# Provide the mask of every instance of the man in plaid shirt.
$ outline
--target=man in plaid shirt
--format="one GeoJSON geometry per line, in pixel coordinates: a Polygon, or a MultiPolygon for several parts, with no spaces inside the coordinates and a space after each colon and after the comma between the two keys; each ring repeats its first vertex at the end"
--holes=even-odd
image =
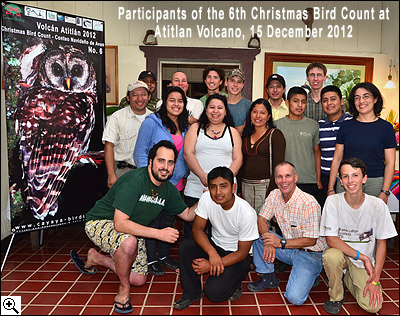
{"type": "Polygon", "coordinates": [[[270,288],[277,288],[281,281],[275,276],[273,260],[276,258],[292,267],[284,296],[294,305],[301,305],[306,301],[310,290],[317,280],[322,269],[322,252],[327,246],[325,238],[319,236],[319,227],[321,215],[320,205],[313,196],[302,191],[296,185],[298,178],[297,172],[294,165],[285,161],[275,167],[275,179],[278,189],[273,190],[266,199],[258,218],[259,239],[253,242],[253,262],[260,277],[258,281],[253,282],[248,285],[249,291],[258,292],[270,288]],[[278,235],[269,230],[268,221],[275,217],[283,236],[278,235]]]}

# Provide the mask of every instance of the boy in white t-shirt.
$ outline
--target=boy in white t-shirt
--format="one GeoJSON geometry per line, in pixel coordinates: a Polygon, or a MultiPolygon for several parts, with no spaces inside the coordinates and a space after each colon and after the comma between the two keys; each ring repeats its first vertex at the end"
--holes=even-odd
{"type": "Polygon", "coordinates": [[[332,314],[338,314],[344,301],[344,290],[342,281],[344,269],[348,270],[344,277],[344,283],[361,308],[370,313],[376,313],[381,309],[383,300],[382,289],[379,281],[386,255],[386,240],[397,235],[388,207],[381,199],[363,193],[362,186],[367,182],[366,168],[364,163],[358,158],[350,158],[342,161],[339,167],[339,173],[340,181],[344,188],[345,192],[329,196],[326,201],[322,214],[320,231],[322,236],[326,236],[326,240],[330,248],[325,250],[323,256],[323,263],[329,282],[329,297],[324,306],[325,311],[332,314]],[[377,254],[374,256],[375,245],[377,254]]]}
{"type": "Polygon", "coordinates": [[[180,277],[183,294],[181,298],[173,304],[175,308],[181,310],[187,308],[193,302],[202,299],[202,285],[199,275],[210,273],[204,288],[204,293],[210,301],[217,302],[228,300],[232,301],[240,298],[242,291],[242,282],[246,277],[249,269],[250,259],[249,253],[253,240],[258,239],[257,214],[250,204],[235,194],[236,187],[233,174],[229,168],[220,166],[213,169],[208,173],[208,184],[209,192],[204,192],[199,201],[198,207],[195,211],[196,215],[192,230],[194,239],[184,239],[179,248],[179,259],[180,277]],[[208,219],[211,224],[211,241],[204,231],[208,219]]]}

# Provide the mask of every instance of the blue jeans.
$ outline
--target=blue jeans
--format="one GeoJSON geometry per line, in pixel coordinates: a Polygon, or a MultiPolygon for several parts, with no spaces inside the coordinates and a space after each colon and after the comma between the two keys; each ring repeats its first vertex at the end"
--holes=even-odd
{"type": "MultiPolygon", "coordinates": [[[[292,268],[284,296],[294,305],[300,305],[304,303],[307,298],[316,278],[322,270],[322,252],[305,252],[298,249],[286,249],[276,248],[276,258],[283,262],[292,266],[292,268]]],[[[253,262],[256,268],[256,272],[262,274],[274,272],[274,266],[273,262],[269,263],[265,262],[262,257],[263,253],[263,242],[261,237],[253,242],[253,262]]],[[[269,232],[274,234],[281,239],[283,238],[271,231],[269,232]]]]}

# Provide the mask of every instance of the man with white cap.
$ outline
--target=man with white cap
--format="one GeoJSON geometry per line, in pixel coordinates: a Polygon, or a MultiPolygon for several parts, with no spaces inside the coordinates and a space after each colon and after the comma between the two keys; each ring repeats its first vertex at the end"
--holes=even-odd
{"type": "Polygon", "coordinates": [[[244,73],[239,69],[237,68],[230,71],[227,76],[225,83],[227,89],[228,95],[227,100],[229,109],[235,124],[235,128],[242,134],[244,128],[244,124],[249,109],[252,103],[252,101],[243,97],[242,96],[242,91],[244,87],[244,82],[245,78],[244,73]]]}
{"type": "Polygon", "coordinates": [[[133,154],[139,129],[146,116],[152,113],[147,107],[151,94],[146,83],[138,80],[132,83],[128,84],[126,98],[130,105],[113,113],[109,118],[105,127],[102,140],[105,145],[104,149],[105,153],[105,159],[108,177],[107,182],[109,189],[121,175],[135,168],[135,164],[133,158],[133,154]]]}

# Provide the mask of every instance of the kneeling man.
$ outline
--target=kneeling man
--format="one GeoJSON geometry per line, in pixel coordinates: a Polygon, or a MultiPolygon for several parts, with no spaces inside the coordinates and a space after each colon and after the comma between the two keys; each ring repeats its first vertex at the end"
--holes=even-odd
{"type": "Polygon", "coordinates": [[[256,214],[255,210],[244,200],[234,194],[236,187],[232,171],[226,167],[216,167],[208,173],[208,184],[209,192],[205,192],[200,198],[192,230],[194,239],[184,239],[179,248],[180,277],[183,294],[181,298],[173,304],[175,308],[181,310],[186,308],[193,302],[202,299],[202,286],[198,275],[210,273],[205,285],[204,292],[210,301],[217,302],[228,300],[232,301],[240,298],[242,291],[242,282],[246,277],[249,270],[250,260],[249,252],[253,241],[258,237],[256,214]],[[211,224],[211,241],[204,231],[208,219],[211,224]]]}
{"type": "Polygon", "coordinates": [[[339,167],[339,175],[340,181],[344,188],[345,192],[329,196],[326,201],[323,211],[321,223],[321,235],[325,236],[330,248],[325,250],[323,257],[323,263],[329,282],[329,297],[324,306],[325,311],[332,314],[338,314],[344,301],[344,289],[342,280],[361,308],[370,313],[376,313],[381,309],[383,299],[382,288],[379,281],[386,256],[386,240],[393,237],[398,236],[387,205],[379,198],[363,193],[362,186],[367,182],[366,167],[363,161],[358,158],[350,158],[342,161],[339,167]],[[346,273],[343,278],[343,272],[346,268],[346,273]],[[376,256],[373,255],[376,246],[376,256]]]}

